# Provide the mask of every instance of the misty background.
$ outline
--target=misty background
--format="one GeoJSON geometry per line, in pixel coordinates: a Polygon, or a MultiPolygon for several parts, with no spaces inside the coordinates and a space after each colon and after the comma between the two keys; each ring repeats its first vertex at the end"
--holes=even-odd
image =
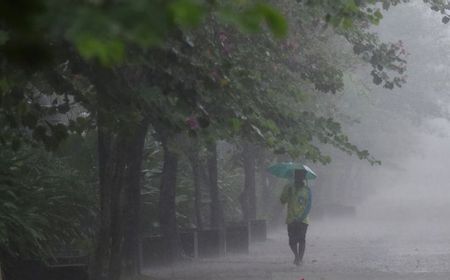
{"type": "Polygon", "coordinates": [[[0,3],[0,280],[181,280],[250,279],[267,280],[448,279],[450,268],[450,99],[450,2],[438,0],[282,0],[203,1],[199,0],[60,1],[35,0],[33,4],[13,0],[0,3]],[[270,166],[289,161],[308,165],[318,176],[308,182],[314,197],[307,233],[305,258],[301,264],[297,253],[293,264],[286,229],[286,206],[280,203],[280,193],[289,181],[271,174],[270,166]]]}
{"type": "Polygon", "coordinates": [[[390,222],[397,230],[402,228],[404,222],[418,222],[436,229],[444,228],[446,218],[450,213],[449,168],[450,158],[449,133],[450,125],[448,120],[449,110],[449,57],[450,51],[447,47],[450,40],[450,31],[437,14],[429,9],[420,1],[398,6],[388,11],[379,25],[372,30],[378,33],[383,40],[392,41],[402,41],[408,53],[407,76],[407,83],[391,91],[374,86],[364,72],[354,72],[351,78],[347,80],[346,88],[339,98],[341,102],[338,106],[342,112],[348,112],[352,119],[351,123],[343,121],[344,129],[353,141],[366,148],[378,159],[382,161],[381,166],[373,166],[336,152],[337,156],[329,165],[318,168],[321,177],[320,187],[333,189],[329,199],[338,202],[356,206],[358,218],[375,222],[390,222]],[[333,194],[342,194],[342,189],[349,190],[341,197],[333,194]]]}

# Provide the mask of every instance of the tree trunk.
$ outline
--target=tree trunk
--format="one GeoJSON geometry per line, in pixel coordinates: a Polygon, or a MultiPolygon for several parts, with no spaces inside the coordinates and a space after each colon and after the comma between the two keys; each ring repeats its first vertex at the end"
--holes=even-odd
{"type": "Polygon", "coordinates": [[[273,186],[270,186],[269,179],[269,173],[265,170],[264,166],[263,168],[260,168],[261,172],[262,192],[260,204],[258,204],[262,207],[259,207],[260,211],[261,214],[266,218],[268,218],[270,214],[269,211],[270,211],[270,207],[269,207],[272,203],[273,199],[272,190],[273,186]]]}
{"type": "Polygon", "coordinates": [[[194,187],[194,207],[195,217],[197,229],[203,229],[202,213],[201,208],[201,176],[199,150],[198,141],[194,139],[193,147],[190,158],[191,160],[192,171],[194,187]]]}
{"type": "Polygon", "coordinates": [[[210,195],[211,201],[210,207],[211,211],[211,227],[221,229],[224,225],[224,218],[223,211],[220,199],[220,193],[218,185],[218,174],[217,153],[217,149],[216,142],[208,146],[208,153],[207,164],[209,184],[210,195]]]}
{"type": "Polygon", "coordinates": [[[123,192],[126,166],[125,154],[126,150],[118,146],[117,149],[118,155],[116,168],[113,174],[111,202],[111,227],[110,231],[111,243],[110,255],[108,271],[108,279],[112,280],[116,280],[120,279],[121,274],[123,246],[124,226],[124,196],[123,192]]]}
{"type": "Polygon", "coordinates": [[[140,172],[142,160],[142,149],[148,124],[144,119],[142,127],[137,124],[131,127],[127,119],[117,118],[120,122],[110,120],[121,113],[136,109],[130,101],[130,88],[126,81],[117,76],[113,68],[104,67],[96,63],[87,63],[73,50],[72,46],[68,45],[69,55],[72,68],[76,73],[80,72],[89,79],[95,88],[97,100],[95,104],[97,111],[98,143],[99,197],[100,210],[99,217],[99,225],[97,230],[95,251],[90,270],[90,279],[94,280],[107,279],[115,280],[120,278],[124,255],[134,264],[127,264],[128,267],[135,266],[133,270],[138,271],[139,258],[136,247],[138,246],[140,194],[139,187],[140,172]],[[123,221],[126,216],[127,222],[123,221]]]}
{"type": "Polygon", "coordinates": [[[122,262],[123,218],[123,196],[125,173],[126,169],[127,137],[119,135],[113,136],[104,133],[105,131],[99,130],[99,145],[103,145],[99,149],[100,191],[101,207],[100,212],[101,222],[99,231],[97,237],[97,245],[92,274],[93,279],[103,279],[103,275],[106,273],[108,279],[116,280],[120,278],[122,262]],[[110,136],[109,140],[104,139],[106,135],[110,136]]]}
{"type": "Polygon", "coordinates": [[[140,260],[140,223],[141,201],[141,181],[142,169],[143,153],[146,135],[148,130],[148,121],[144,119],[139,126],[138,126],[130,144],[127,160],[128,164],[126,179],[127,188],[125,194],[125,211],[126,223],[124,239],[124,249],[125,271],[128,276],[135,276],[141,273],[140,260]]]}
{"type": "Polygon", "coordinates": [[[274,186],[270,183],[273,178],[267,170],[268,164],[267,152],[262,147],[258,147],[257,166],[257,174],[259,174],[260,178],[259,184],[257,179],[257,185],[261,186],[261,196],[259,201],[257,201],[257,211],[258,209],[257,215],[261,215],[267,220],[272,216],[271,207],[274,202],[278,203],[279,199],[274,196],[274,186]]]}
{"type": "Polygon", "coordinates": [[[171,263],[182,257],[182,251],[180,238],[177,225],[176,214],[176,184],[177,172],[178,158],[176,154],[169,149],[168,144],[168,140],[166,137],[162,137],[162,143],[164,151],[164,161],[161,182],[159,209],[159,221],[165,245],[167,256],[167,261],[171,263]]]}
{"type": "Polygon", "coordinates": [[[89,79],[96,89],[96,107],[98,135],[98,140],[99,202],[99,221],[96,236],[96,241],[94,254],[90,267],[90,280],[113,279],[120,277],[121,263],[121,253],[123,233],[121,232],[122,222],[122,194],[126,163],[125,164],[126,139],[125,135],[118,135],[121,133],[117,129],[109,126],[110,122],[108,116],[115,113],[115,109],[113,105],[112,99],[116,100],[122,98],[129,88],[118,80],[112,68],[107,68],[95,63],[88,63],[81,58],[73,49],[71,45],[67,44],[68,55],[70,59],[72,70],[77,73],[81,73],[89,79]],[[114,278],[110,277],[110,273],[114,274],[114,278]],[[113,272],[111,266],[115,267],[113,272]]]}
{"type": "Polygon", "coordinates": [[[241,203],[243,214],[243,219],[247,221],[248,220],[256,219],[256,170],[255,163],[256,165],[255,154],[255,150],[253,146],[249,142],[244,142],[243,147],[243,161],[245,178],[245,182],[244,189],[241,195],[241,203]]]}
{"type": "MultiPolygon", "coordinates": [[[[127,136],[118,134],[113,132],[104,126],[104,111],[99,109],[98,116],[98,125],[99,181],[100,203],[100,225],[97,234],[95,254],[91,271],[91,279],[103,279],[103,275],[106,274],[108,278],[114,280],[120,278],[123,231],[123,196],[125,169],[127,165],[126,161],[127,145],[127,136]]],[[[99,93],[99,99],[105,96],[99,93]]]]}
{"type": "MultiPolygon", "coordinates": [[[[98,156],[99,178],[100,207],[99,212],[99,227],[97,230],[96,243],[94,255],[92,263],[90,267],[90,279],[94,280],[98,280],[102,278],[103,268],[109,255],[110,237],[110,228],[111,218],[110,214],[111,202],[111,190],[107,181],[107,166],[111,150],[111,136],[107,131],[99,125],[98,131],[98,156]]],[[[100,118],[99,119],[99,124],[101,123],[100,118]]]]}
{"type": "MultiPolygon", "coordinates": [[[[124,241],[128,242],[127,249],[134,248],[139,244],[137,239],[139,219],[139,190],[140,168],[142,161],[142,149],[147,127],[147,121],[133,125],[124,120],[120,123],[119,127],[110,127],[110,121],[108,117],[115,112],[116,108],[110,107],[112,98],[121,99],[130,88],[117,79],[114,70],[97,65],[89,65],[79,62],[84,74],[89,77],[96,88],[98,107],[97,113],[99,169],[100,216],[100,224],[96,238],[96,249],[89,277],[93,280],[107,279],[114,280],[120,279],[124,256],[130,253],[124,254],[124,241]],[[127,209],[132,201],[137,202],[133,204],[136,208],[127,209]],[[125,216],[129,219],[125,225],[125,216]]],[[[133,263],[140,263],[134,257],[133,263]]]]}

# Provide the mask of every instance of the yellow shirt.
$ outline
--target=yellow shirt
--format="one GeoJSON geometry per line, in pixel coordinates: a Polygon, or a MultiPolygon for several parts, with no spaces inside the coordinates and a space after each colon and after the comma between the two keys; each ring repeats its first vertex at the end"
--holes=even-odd
{"type": "Polygon", "coordinates": [[[309,188],[305,186],[294,187],[292,183],[285,186],[281,195],[280,200],[282,204],[287,204],[287,212],[286,223],[289,224],[302,218],[303,216],[302,222],[308,224],[309,222],[308,213],[304,212],[309,212],[311,205],[311,192],[309,188]]]}

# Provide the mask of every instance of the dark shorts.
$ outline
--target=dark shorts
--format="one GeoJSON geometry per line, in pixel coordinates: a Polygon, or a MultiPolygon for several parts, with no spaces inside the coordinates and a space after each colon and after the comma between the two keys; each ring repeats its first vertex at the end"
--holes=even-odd
{"type": "Polygon", "coordinates": [[[309,225],[301,222],[294,222],[287,225],[288,234],[289,238],[289,242],[304,242],[305,240],[306,233],[308,226],[309,225]]]}

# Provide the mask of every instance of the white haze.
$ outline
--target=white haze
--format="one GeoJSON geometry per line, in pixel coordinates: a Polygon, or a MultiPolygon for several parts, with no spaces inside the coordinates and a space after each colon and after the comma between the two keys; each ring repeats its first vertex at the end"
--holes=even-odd
{"type": "MultiPolygon", "coordinates": [[[[271,235],[268,242],[252,246],[250,256],[231,256],[214,260],[203,260],[189,264],[154,271],[150,274],[165,276],[172,279],[293,279],[343,279],[447,279],[450,272],[450,124],[448,120],[450,113],[450,26],[442,24],[440,15],[432,11],[419,0],[409,4],[400,5],[387,12],[380,26],[374,29],[385,42],[402,40],[409,53],[408,62],[407,84],[400,89],[389,91],[371,84],[367,71],[357,74],[365,79],[375,98],[373,112],[361,112],[361,122],[344,128],[350,135],[350,139],[356,139],[384,163],[379,167],[371,167],[364,162],[345,160],[341,158],[326,167],[314,166],[322,177],[333,172],[333,179],[322,181],[322,188],[338,195],[340,180],[345,175],[340,173],[343,162],[356,165],[354,177],[357,182],[356,186],[363,195],[357,195],[352,204],[356,206],[356,216],[344,218],[328,217],[312,222],[308,230],[305,264],[300,270],[292,266],[285,228],[271,235]]],[[[358,106],[349,106],[350,110],[358,110],[358,106]]]]}
{"type": "MultiPolygon", "coordinates": [[[[413,131],[404,131],[412,140],[410,145],[401,145],[387,135],[381,145],[387,152],[405,149],[411,151],[404,156],[396,159],[391,159],[399,169],[393,169],[381,166],[370,179],[370,187],[377,189],[376,193],[372,195],[358,207],[359,217],[364,220],[372,220],[376,222],[384,221],[399,231],[405,231],[406,224],[418,226],[415,228],[408,228],[410,232],[426,232],[430,233],[434,230],[446,230],[450,234],[448,222],[450,215],[450,122],[446,119],[450,101],[448,93],[450,61],[450,27],[442,24],[440,15],[433,12],[421,2],[416,1],[411,4],[394,8],[388,13],[380,26],[376,30],[384,40],[402,40],[410,54],[408,58],[408,75],[407,84],[402,88],[391,93],[379,93],[386,95],[392,94],[394,98],[403,98],[405,103],[413,101],[412,112],[408,112],[413,123],[415,112],[421,120],[413,126],[413,131]],[[414,111],[422,105],[427,106],[428,101],[441,111],[422,112],[414,111]]],[[[397,127],[398,131],[402,134],[402,127],[397,127]]]]}

